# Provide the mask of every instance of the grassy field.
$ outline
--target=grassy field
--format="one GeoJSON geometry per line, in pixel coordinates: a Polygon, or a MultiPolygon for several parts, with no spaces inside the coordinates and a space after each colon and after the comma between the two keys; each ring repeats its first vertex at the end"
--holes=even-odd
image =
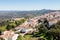
{"type": "Polygon", "coordinates": [[[1,26],[0,29],[2,31],[6,30],[6,26],[1,26]]]}

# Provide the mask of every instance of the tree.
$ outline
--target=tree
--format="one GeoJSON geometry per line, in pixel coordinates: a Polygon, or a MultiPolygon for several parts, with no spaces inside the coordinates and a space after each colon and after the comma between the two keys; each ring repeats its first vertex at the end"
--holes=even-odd
{"type": "Polygon", "coordinates": [[[22,23],[24,23],[26,19],[24,18],[23,18],[19,21],[22,23]]]}
{"type": "Polygon", "coordinates": [[[60,29],[53,29],[55,28],[51,29],[50,28],[49,33],[51,33],[53,35],[54,39],[59,40],[60,40],[60,29]]]}
{"type": "Polygon", "coordinates": [[[2,32],[0,29],[0,36],[2,32]]]}
{"type": "Polygon", "coordinates": [[[41,24],[37,26],[39,31],[39,32],[36,33],[32,36],[39,37],[40,37],[39,40],[53,40],[53,35],[48,32],[49,31],[45,26],[44,24],[41,24]]]}
{"type": "Polygon", "coordinates": [[[22,40],[22,36],[20,34],[17,39],[18,40],[22,40]]]}
{"type": "Polygon", "coordinates": [[[12,23],[10,25],[9,23],[6,27],[7,31],[8,30],[12,29],[16,27],[16,24],[12,23]]]}
{"type": "Polygon", "coordinates": [[[25,20],[27,19],[23,18],[19,20],[14,21],[16,22],[15,23],[17,26],[25,22],[25,20]]]}
{"type": "Polygon", "coordinates": [[[38,25],[38,28],[39,32],[45,33],[48,29],[43,25],[45,24],[42,24],[38,25]]]}
{"type": "Polygon", "coordinates": [[[49,24],[49,22],[45,17],[44,22],[45,28],[46,26],[49,30],[50,29],[49,24]]]}
{"type": "Polygon", "coordinates": [[[60,21],[59,20],[56,24],[60,25],[60,21]]]}
{"type": "Polygon", "coordinates": [[[39,18],[38,20],[38,23],[42,22],[39,18]]]}
{"type": "Polygon", "coordinates": [[[20,25],[22,23],[19,21],[15,21],[16,26],[20,25]]]}
{"type": "Polygon", "coordinates": [[[7,30],[10,30],[12,27],[8,24],[6,27],[7,30]]]}

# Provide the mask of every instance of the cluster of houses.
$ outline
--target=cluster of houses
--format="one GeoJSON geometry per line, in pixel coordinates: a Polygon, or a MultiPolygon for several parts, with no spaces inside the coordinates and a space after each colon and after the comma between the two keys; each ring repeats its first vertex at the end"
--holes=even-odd
{"type": "Polygon", "coordinates": [[[10,30],[11,31],[4,31],[0,37],[1,37],[6,40],[16,40],[18,36],[18,34],[15,34],[14,31],[10,30]]]}
{"type": "MultiPolygon", "coordinates": [[[[31,18],[27,20],[21,25],[20,25],[14,29],[17,29],[15,30],[22,28],[26,29],[33,28],[38,24],[38,20],[41,20],[43,22],[46,17],[47,21],[48,19],[49,25],[52,25],[56,23],[60,20],[60,12],[58,11],[54,12],[52,12],[45,14],[43,14],[43,15],[32,18],[31,18]]],[[[40,23],[41,23],[41,22],[40,21],[40,23]]]]}
{"type": "MultiPolygon", "coordinates": [[[[24,22],[24,23],[18,26],[15,28],[16,32],[20,32],[25,34],[29,32],[33,32],[33,31],[36,31],[35,26],[38,25],[38,21],[39,23],[42,23],[44,20],[46,18],[48,21],[50,26],[51,25],[54,24],[58,22],[58,20],[60,20],[60,12],[59,11],[56,11],[56,12],[50,12],[51,13],[44,14],[40,16],[38,16],[33,18],[30,18],[24,22]],[[39,21],[40,21],[40,22],[39,21]]],[[[18,36],[18,34],[16,34],[13,32],[12,31],[5,31],[4,34],[1,37],[3,37],[4,39],[7,40],[8,38],[12,38],[12,40],[14,40],[15,39],[16,40],[18,36]]],[[[15,20],[17,20],[17,18],[15,20]]],[[[18,19],[19,20],[19,19],[18,19]]]]}

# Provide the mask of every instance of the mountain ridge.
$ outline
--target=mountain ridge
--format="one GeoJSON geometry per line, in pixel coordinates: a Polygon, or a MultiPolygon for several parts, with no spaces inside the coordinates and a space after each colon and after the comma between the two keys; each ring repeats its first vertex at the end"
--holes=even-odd
{"type": "Polygon", "coordinates": [[[44,9],[40,10],[36,10],[26,11],[0,11],[0,19],[1,17],[3,18],[7,17],[5,18],[9,17],[7,18],[18,17],[32,17],[43,14],[51,12],[55,12],[56,10],[44,9]]]}

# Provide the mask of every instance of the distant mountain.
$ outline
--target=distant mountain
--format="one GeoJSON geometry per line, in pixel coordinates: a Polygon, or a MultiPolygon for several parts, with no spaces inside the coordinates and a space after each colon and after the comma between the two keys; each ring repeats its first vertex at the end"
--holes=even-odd
{"type": "Polygon", "coordinates": [[[43,10],[38,10],[26,11],[0,11],[0,18],[6,18],[19,17],[32,17],[43,14],[50,12],[55,12],[57,10],[53,10],[41,9],[43,10]]]}

